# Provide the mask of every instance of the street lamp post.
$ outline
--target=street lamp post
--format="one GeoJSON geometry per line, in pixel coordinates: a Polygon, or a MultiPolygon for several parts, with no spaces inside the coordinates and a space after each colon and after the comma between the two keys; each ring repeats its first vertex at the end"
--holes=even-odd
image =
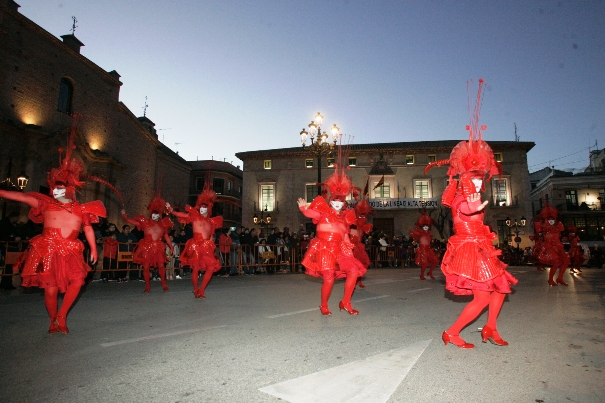
{"type": "Polygon", "coordinates": [[[508,216],[506,219],[506,225],[510,228],[514,227],[514,231],[515,235],[514,242],[518,245],[516,246],[517,256],[518,256],[520,252],[519,248],[520,246],[521,239],[519,236],[520,231],[519,228],[522,228],[526,226],[526,219],[523,215],[519,221],[516,220],[518,219],[511,220],[508,216]]]}
{"type": "Polygon", "coordinates": [[[321,173],[321,158],[323,155],[328,156],[332,155],[338,140],[339,132],[340,129],[335,123],[330,130],[332,137],[332,142],[328,141],[328,134],[324,131],[322,134],[321,127],[323,121],[323,117],[319,111],[313,121],[308,125],[309,131],[307,131],[304,127],[300,134],[303,150],[307,150],[317,158],[318,173],[317,188],[318,195],[321,195],[321,184],[322,180],[321,173]],[[307,147],[306,143],[308,135],[311,140],[311,144],[307,147]]]}
{"type": "MultiPolygon", "coordinates": [[[[255,213],[253,217],[253,221],[255,224],[260,225],[263,229],[267,229],[271,222],[272,222],[272,218],[270,214],[268,212],[268,206],[266,205],[264,210],[261,209],[261,215],[260,217],[255,213]],[[264,216],[264,214],[266,211],[268,215],[264,216]]],[[[264,230],[263,233],[265,232],[264,230]]]]}

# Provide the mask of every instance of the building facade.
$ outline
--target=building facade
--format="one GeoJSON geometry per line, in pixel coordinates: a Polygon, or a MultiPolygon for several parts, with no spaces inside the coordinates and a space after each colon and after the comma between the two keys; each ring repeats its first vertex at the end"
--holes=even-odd
{"type": "MultiPolygon", "coordinates": [[[[375,209],[370,219],[376,229],[383,231],[391,236],[409,235],[409,228],[415,224],[420,209],[425,206],[439,226],[438,232],[445,240],[451,233],[451,215],[448,209],[441,207],[441,195],[448,183],[447,167],[434,167],[425,175],[424,168],[431,162],[448,158],[457,140],[361,144],[351,146],[348,151],[349,175],[352,179],[354,186],[363,189],[368,181],[370,203],[375,209]]],[[[301,197],[309,203],[317,195],[318,159],[300,147],[242,152],[235,155],[244,162],[243,173],[242,220],[245,226],[252,226],[254,215],[271,213],[272,226],[296,228],[301,224],[312,227],[311,221],[301,214],[297,205],[297,199],[301,197]]],[[[491,202],[486,209],[486,222],[498,235],[497,244],[512,243],[514,228],[506,227],[506,219],[516,220],[531,217],[530,183],[527,162],[527,153],[535,144],[531,142],[515,142],[491,141],[490,145],[503,168],[502,177],[493,178],[487,183],[485,195],[491,202]]],[[[333,172],[333,158],[320,158],[322,181],[333,172]]],[[[521,247],[531,245],[524,228],[520,228],[521,247]]]]}
{"type": "MultiPolygon", "coordinates": [[[[115,71],[106,71],[80,53],[81,42],[73,35],[64,35],[60,40],[18,12],[19,7],[13,0],[0,0],[0,144],[0,175],[8,174],[9,168],[13,176],[23,172],[30,178],[26,191],[48,192],[46,181],[47,172],[58,164],[58,147],[65,147],[72,122],[72,114],[80,113],[76,142],[77,148],[74,156],[82,161],[86,167],[86,174],[100,177],[115,185],[123,194],[128,214],[140,214],[146,212],[146,207],[155,192],[161,188],[161,194],[172,204],[186,203],[191,169],[187,162],[159,141],[152,121],[145,116],[137,118],[119,98],[121,84],[120,75],[115,71]]],[[[110,221],[119,223],[120,202],[113,192],[98,183],[90,181],[80,191],[78,197],[81,201],[100,200],[106,205],[110,221]]],[[[10,209],[21,208],[17,204],[10,209]]]]}
{"type": "Polygon", "coordinates": [[[211,183],[211,187],[217,194],[217,200],[213,207],[212,212],[212,216],[223,216],[223,227],[239,227],[242,222],[242,202],[243,178],[241,169],[226,162],[210,160],[205,160],[201,161],[190,161],[188,162],[192,168],[189,185],[188,205],[195,206],[198,195],[203,191],[205,182],[209,180],[211,183]]]}
{"type": "MultiPolygon", "coordinates": [[[[591,158],[591,164],[584,172],[575,174],[550,168],[545,168],[531,174],[532,182],[532,189],[531,194],[533,215],[537,214],[546,201],[560,211],[560,220],[567,227],[574,224],[578,229],[580,238],[584,241],[605,241],[605,170],[602,165],[594,164],[591,158]]],[[[593,155],[598,156],[599,152],[593,155]]]]}

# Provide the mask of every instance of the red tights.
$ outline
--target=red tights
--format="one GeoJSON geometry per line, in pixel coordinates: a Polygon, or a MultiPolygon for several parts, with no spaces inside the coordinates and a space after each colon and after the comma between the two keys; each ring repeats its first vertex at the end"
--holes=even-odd
{"type": "MultiPolygon", "coordinates": [[[[168,287],[166,283],[166,270],[164,266],[163,265],[157,268],[161,280],[161,284],[164,291],[168,291],[168,287]]],[[[149,292],[151,284],[150,285],[151,276],[150,271],[150,267],[144,267],[143,274],[143,275],[146,285],[144,292],[149,292]]]]}
{"type": "Polygon", "coordinates": [[[558,268],[559,274],[557,278],[560,282],[561,281],[563,280],[563,276],[567,268],[567,266],[562,265],[560,266],[552,266],[549,272],[549,282],[553,282],[553,278],[558,268]]]}
{"type": "MultiPolygon", "coordinates": [[[[323,282],[321,292],[321,306],[328,307],[328,300],[331,294],[333,288],[334,282],[334,275],[325,275],[323,278],[323,282]]],[[[357,280],[357,276],[348,275],[346,278],[345,282],[343,299],[342,300],[343,304],[347,304],[350,303],[355,287],[357,280]]]]}
{"type": "Polygon", "coordinates": [[[65,326],[65,319],[71,307],[78,296],[80,291],[81,285],[69,285],[64,295],[62,304],[60,309],[58,311],[58,287],[48,287],[44,289],[44,299],[46,308],[52,322],[56,319],[58,320],[60,325],[65,326]]]}
{"type": "Polygon", "coordinates": [[[497,319],[506,295],[501,293],[485,291],[473,290],[474,299],[465,307],[458,318],[447,331],[448,335],[455,336],[459,335],[460,331],[479,316],[485,308],[489,304],[487,325],[493,330],[497,331],[497,319]]]}
{"type": "MultiPolygon", "coordinates": [[[[206,270],[203,276],[201,287],[199,289],[201,295],[204,295],[204,292],[207,286],[211,280],[214,273],[210,270],[206,270]]],[[[194,294],[196,294],[197,296],[198,290],[198,278],[200,269],[192,269],[192,281],[194,289],[194,294]]]]}

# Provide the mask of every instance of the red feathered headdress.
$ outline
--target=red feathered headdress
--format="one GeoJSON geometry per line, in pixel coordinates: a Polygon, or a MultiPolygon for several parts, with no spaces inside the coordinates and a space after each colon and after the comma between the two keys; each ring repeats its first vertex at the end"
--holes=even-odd
{"type": "Polygon", "coordinates": [[[556,208],[549,205],[548,201],[546,201],[539,214],[540,217],[544,220],[556,220],[558,216],[558,211],[556,208]]]}
{"type": "Polygon", "coordinates": [[[166,208],[166,200],[159,196],[154,196],[154,197],[149,204],[147,208],[150,213],[164,214],[168,214],[168,210],[166,208]]]}
{"type": "Polygon", "coordinates": [[[77,121],[80,114],[73,115],[72,125],[66,149],[59,148],[59,168],[53,168],[47,175],[47,183],[51,191],[57,186],[62,185],[66,187],[66,198],[75,200],[75,193],[76,189],[82,186],[86,183],[80,180],[80,176],[83,172],[85,167],[80,161],[72,157],[72,153],[75,148],[75,137],[77,121]]]}
{"type": "Polygon", "coordinates": [[[346,199],[353,189],[353,185],[350,177],[346,175],[345,171],[350,167],[344,163],[348,156],[347,150],[343,150],[343,147],[341,143],[342,135],[339,134],[340,138],[338,146],[338,156],[334,166],[335,172],[328,177],[324,183],[324,185],[327,189],[330,195],[328,200],[339,200],[346,203],[346,199]]]}
{"type": "MultiPolygon", "coordinates": [[[[479,178],[489,180],[492,176],[501,174],[502,169],[500,164],[495,160],[493,152],[491,148],[486,142],[482,140],[482,131],[488,128],[484,125],[479,126],[479,118],[484,79],[479,79],[479,87],[474,110],[470,117],[470,124],[465,127],[469,132],[469,140],[458,143],[453,149],[448,160],[440,160],[429,164],[424,170],[425,174],[433,167],[449,164],[449,168],[447,173],[450,178],[450,183],[442,196],[442,204],[449,206],[455,196],[457,188],[466,196],[475,192],[474,186],[471,181],[471,178],[479,178]],[[460,187],[454,179],[455,175],[460,177],[460,187]]],[[[470,93],[469,95],[469,114],[470,112],[470,93]]]]}
{"type": "Polygon", "coordinates": [[[217,198],[217,194],[211,189],[210,188],[205,186],[204,189],[199,195],[196,202],[196,207],[199,211],[199,209],[202,205],[206,205],[208,209],[209,213],[212,209],[212,207],[215,202],[217,198]]]}
{"type": "Polygon", "coordinates": [[[430,216],[426,213],[426,209],[425,211],[424,209],[420,211],[420,216],[417,221],[416,224],[417,227],[430,226],[434,225],[434,222],[430,216]]]}
{"type": "Polygon", "coordinates": [[[577,227],[573,226],[569,226],[567,229],[567,232],[571,234],[572,233],[576,234],[578,232],[577,227]]]}

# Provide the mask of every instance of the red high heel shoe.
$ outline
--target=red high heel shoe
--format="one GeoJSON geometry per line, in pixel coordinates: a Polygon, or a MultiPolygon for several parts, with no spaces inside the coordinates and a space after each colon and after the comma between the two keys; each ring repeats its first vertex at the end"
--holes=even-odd
{"type": "Polygon", "coordinates": [[[426,280],[425,276],[421,274],[420,276],[419,276],[421,280],[426,280]]]}
{"type": "Polygon", "coordinates": [[[343,309],[348,313],[352,315],[358,315],[359,313],[360,312],[352,308],[352,306],[350,302],[346,304],[344,304],[341,300],[339,304],[340,311],[344,310],[343,309]]]}
{"type": "Polygon", "coordinates": [[[557,286],[557,283],[554,281],[549,279],[548,282],[549,285],[552,286],[557,286]]]}
{"type": "Polygon", "coordinates": [[[447,333],[447,331],[444,331],[442,335],[442,339],[444,343],[445,346],[449,343],[450,343],[460,348],[465,349],[471,349],[475,347],[474,345],[470,343],[466,343],[461,337],[457,336],[452,336],[447,333]],[[461,340],[461,342],[456,343],[453,339],[453,338],[457,338],[461,340]]]}
{"type": "Polygon", "coordinates": [[[58,332],[60,332],[64,334],[68,334],[69,332],[69,330],[66,325],[66,318],[62,316],[57,316],[57,326],[58,332]]]}
{"type": "Polygon", "coordinates": [[[357,285],[359,285],[360,288],[365,288],[365,286],[360,280],[359,282],[358,280],[357,285]]]}
{"type": "Polygon", "coordinates": [[[321,305],[319,306],[321,314],[326,316],[333,315],[327,306],[321,306],[321,305]]]}
{"type": "Polygon", "coordinates": [[[493,344],[501,346],[508,346],[509,343],[505,341],[502,339],[497,331],[492,329],[486,325],[482,329],[481,333],[482,337],[482,341],[484,344],[488,340],[493,344]]]}
{"type": "Polygon", "coordinates": [[[562,278],[558,278],[556,281],[557,283],[562,285],[564,286],[568,286],[568,285],[562,278]]]}
{"type": "Polygon", "coordinates": [[[52,317],[50,321],[50,325],[48,331],[49,334],[54,334],[59,332],[58,324],[55,317],[52,317]]]}
{"type": "Polygon", "coordinates": [[[162,289],[163,287],[164,292],[167,292],[169,289],[167,285],[166,284],[162,284],[162,289]]]}
{"type": "Polygon", "coordinates": [[[435,280],[435,278],[431,272],[428,273],[430,274],[428,274],[431,279],[435,280]]]}
{"type": "Polygon", "coordinates": [[[148,286],[144,289],[144,293],[149,293],[150,291],[150,286],[148,286]]]}

